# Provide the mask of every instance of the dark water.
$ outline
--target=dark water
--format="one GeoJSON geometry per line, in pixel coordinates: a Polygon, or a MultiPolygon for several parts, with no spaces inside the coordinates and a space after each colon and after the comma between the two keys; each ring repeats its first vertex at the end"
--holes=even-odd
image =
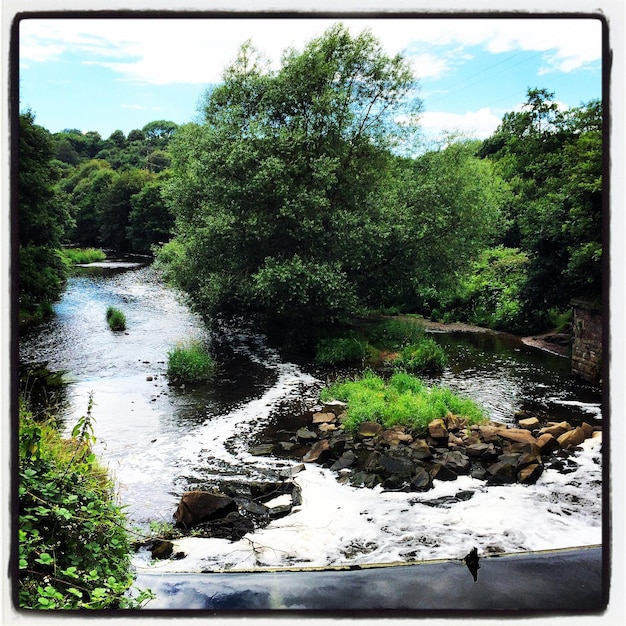
{"type": "MultiPolygon", "coordinates": [[[[86,269],[70,279],[52,321],[20,338],[20,358],[24,368],[45,364],[51,371],[62,371],[68,383],[57,396],[67,431],[86,410],[89,397],[93,393],[97,450],[118,481],[119,494],[133,525],[145,526],[151,521],[170,522],[181,493],[190,488],[210,488],[226,477],[244,479],[274,475],[290,462],[248,454],[272,423],[276,429],[314,403],[325,378],[336,373],[286,361],[258,335],[231,328],[225,342],[212,336],[175,291],[167,288],[151,266],[86,269]],[[194,338],[204,341],[214,349],[221,368],[214,383],[184,387],[169,384],[166,373],[167,352],[178,343],[194,338]],[[111,332],[104,313],[113,304],[126,314],[127,332],[111,332]]],[[[514,337],[488,334],[457,335],[433,334],[448,354],[449,368],[433,382],[446,385],[482,404],[493,419],[512,423],[515,412],[523,410],[541,411],[556,421],[601,420],[599,390],[570,377],[568,359],[527,347],[514,337]]],[[[303,516],[308,502],[319,509],[330,504],[335,489],[343,489],[338,497],[347,507],[367,506],[370,515],[354,512],[359,523],[369,519],[378,552],[372,549],[371,559],[399,559],[414,542],[413,554],[439,557],[447,543],[425,541],[423,537],[406,538],[406,532],[391,536],[387,519],[407,506],[392,500],[382,506],[367,494],[334,484],[334,478],[321,469],[304,473],[310,485],[304,488],[303,516]]],[[[347,523],[336,548],[323,536],[298,535],[310,562],[309,546],[316,540],[323,541],[320,553],[327,549],[326,562],[332,561],[332,554],[358,554],[352,547],[359,543],[350,533],[367,533],[344,514],[336,520],[337,528],[347,523]]],[[[574,512],[576,545],[582,545],[597,535],[600,502],[592,512],[587,504],[574,512]]],[[[580,487],[565,485],[546,471],[546,485],[537,487],[540,497],[551,498],[555,490],[576,490],[576,498],[584,503],[580,487]]],[[[529,533],[514,526],[510,533],[512,547],[543,549],[542,538],[522,538],[529,533]]],[[[488,524],[473,518],[466,532],[458,522],[459,541],[491,541],[488,529],[476,539],[476,524],[488,524]]],[[[510,493],[511,502],[532,502],[532,492],[501,488],[499,494],[510,493]]],[[[545,524],[559,524],[561,517],[553,504],[545,524]]],[[[492,511],[499,510],[498,497],[483,495],[492,511]]],[[[428,515],[441,527],[436,511],[430,508],[428,515]]],[[[406,528],[416,528],[426,520],[422,516],[406,528]]],[[[300,559],[296,545],[290,563],[300,559]]],[[[596,474],[594,460],[586,471],[596,474]]],[[[467,515],[475,515],[469,504],[467,515]]],[[[555,541],[548,532],[546,542],[555,541]]]]}

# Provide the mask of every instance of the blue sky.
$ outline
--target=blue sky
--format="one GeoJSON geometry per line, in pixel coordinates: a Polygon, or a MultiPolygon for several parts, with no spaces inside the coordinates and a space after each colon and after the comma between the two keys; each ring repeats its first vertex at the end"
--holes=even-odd
{"type": "MultiPolygon", "coordinates": [[[[148,19],[25,19],[20,24],[20,108],[34,111],[37,123],[54,132],[67,128],[98,131],[105,138],[118,128],[125,133],[160,118],[181,124],[194,120],[199,99],[209,84],[219,82],[223,69],[233,60],[240,45],[249,38],[277,69],[281,53],[290,46],[301,50],[307,41],[318,36],[337,19],[215,19],[184,20],[148,19]]],[[[420,82],[419,95],[423,102],[421,125],[426,137],[436,138],[446,131],[461,131],[481,139],[494,131],[505,112],[520,109],[529,87],[547,88],[563,106],[572,107],[601,96],[601,71],[602,57],[601,22],[594,19],[531,18],[451,19],[342,19],[355,34],[369,27],[389,54],[404,53],[420,82]]]]}

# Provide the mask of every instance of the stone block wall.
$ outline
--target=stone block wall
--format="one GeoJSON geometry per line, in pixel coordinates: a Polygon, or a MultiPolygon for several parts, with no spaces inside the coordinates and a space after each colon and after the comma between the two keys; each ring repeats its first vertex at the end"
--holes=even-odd
{"type": "Polygon", "coordinates": [[[594,384],[600,384],[602,375],[602,346],[603,334],[602,311],[600,305],[582,300],[573,300],[571,304],[573,308],[573,321],[574,339],[572,349],[572,373],[594,384]]]}

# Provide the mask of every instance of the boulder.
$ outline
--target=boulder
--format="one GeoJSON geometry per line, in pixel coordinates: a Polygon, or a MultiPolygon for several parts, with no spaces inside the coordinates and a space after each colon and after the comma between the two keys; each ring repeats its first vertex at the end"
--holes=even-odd
{"type": "Polygon", "coordinates": [[[412,457],[417,460],[424,460],[431,459],[433,456],[432,452],[426,441],[422,439],[412,442],[409,447],[411,448],[412,452],[412,457]]]}
{"type": "Polygon", "coordinates": [[[471,458],[480,458],[491,455],[495,455],[495,446],[491,443],[489,444],[480,442],[482,443],[474,443],[466,446],[465,451],[466,455],[471,458]]]}
{"type": "Polygon", "coordinates": [[[502,485],[515,483],[517,480],[517,468],[519,455],[501,455],[498,461],[487,468],[488,482],[491,484],[502,485]]]}
{"type": "Polygon", "coordinates": [[[519,470],[518,475],[518,481],[523,484],[532,484],[536,483],[538,479],[541,475],[543,471],[543,465],[538,463],[534,463],[526,466],[519,470]]]}
{"type": "Polygon", "coordinates": [[[538,427],[540,423],[536,417],[532,417],[519,420],[518,424],[521,428],[525,429],[532,430],[538,427]]]}
{"type": "Polygon", "coordinates": [[[452,481],[458,479],[458,474],[450,467],[440,462],[435,462],[430,471],[432,478],[443,481],[452,481]]]}
{"type": "Polygon", "coordinates": [[[270,443],[265,444],[261,444],[252,448],[249,453],[254,456],[264,456],[271,455],[274,449],[274,445],[270,443]]]}
{"type": "Polygon", "coordinates": [[[557,438],[561,435],[573,429],[573,428],[568,422],[564,421],[559,423],[549,423],[549,425],[539,430],[539,435],[546,434],[550,434],[557,438]]]}
{"type": "Polygon", "coordinates": [[[498,434],[501,438],[511,441],[525,443],[529,443],[536,444],[536,440],[533,436],[529,431],[522,428],[520,429],[512,428],[504,429],[499,429],[498,434]]]}
{"type": "Polygon", "coordinates": [[[321,433],[326,433],[334,431],[337,429],[336,425],[331,423],[324,423],[320,424],[319,429],[321,433]]]}
{"type": "Polygon", "coordinates": [[[415,473],[411,480],[410,485],[412,490],[416,491],[423,492],[430,490],[433,486],[433,481],[431,476],[428,471],[421,467],[415,467],[415,473]]]}
{"type": "Polygon", "coordinates": [[[236,512],[238,508],[234,499],[223,494],[200,491],[191,491],[183,494],[174,515],[177,526],[190,527],[209,521],[220,519],[226,517],[229,513],[236,512]]]}
{"type": "Polygon", "coordinates": [[[548,433],[544,433],[538,437],[537,442],[537,446],[539,450],[542,455],[549,454],[559,448],[559,445],[557,440],[553,435],[548,433]]]}
{"type": "Polygon", "coordinates": [[[379,462],[381,473],[385,476],[389,476],[396,475],[402,478],[407,478],[413,474],[414,470],[414,466],[410,459],[400,456],[385,454],[380,457],[379,462]]]}
{"type": "Polygon", "coordinates": [[[152,544],[151,551],[151,555],[153,559],[168,559],[173,553],[173,544],[171,541],[161,540],[156,539],[152,544]]]}
{"type": "Polygon", "coordinates": [[[318,412],[313,414],[312,419],[312,423],[315,424],[331,423],[336,421],[336,417],[335,413],[331,412],[318,412]]]}
{"type": "Polygon", "coordinates": [[[347,468],[351,467],[353,465],[357,458],[353,451],[348,450],[332,465],[330,469],[334,471],[340,471],[347,468]]]}
{"type": "Polygon", "coordinates": [[[448,437],[448,430],[445,423],[443,419],[438,418],[432,421],[428,424],[428,431],[430,436],[434,439],[443,439],[448,437]]]}
{"type": "Polygon", "coordinates": [[[382,433],[383,429],[382,425],[376,422],[363,422],[359,427],[357,433],[359,437],[364,438],[369,438],[378,436],[382,433]]]}
{"type": "Polygon", "coordinates": [[[581,423],[581,427],[585,433],[585,437],[588,438],[592,437],[592,436],[594,432],[594,427],[591,425],[585,422],[581,423]]]}
{"type": "Polygon", "coordinates": [[[470,467],[470,462],[469,457],[459,451],[450,451],[444,453],[436,459],[436,463],[440,464],[451,470],[456,474],[465,474],[469,473],[470,467]]]}
{"type": "Polygon", "coordinates": [[[305,455],[302,460],[305,463],[313,462],[318,460],[323,454],[329,450],[329,443],[327,439],[322,439],[313,445],[313,446],[305,455]]]}
{"type": "Polygon", "coordinates": [[[445,419],[445,424],[448,431],[459,431],[462,427],[462,420],[457,416],[449,412],[445,419]]]}
{"type": "Polygon", "coordinates": [[[575,447],[581,444],[586,438],[584,429],[581,427],[577,427],[570,431],[564,433],[556,439],[560,446],[564,449],[570,449],[575,447]]]}
{"type": "Polygon", "coordinates": [[[318,435],[313,431],[308,428],[304,427],[297,430],[296,435],[297,439],[301,441],[309,441],[318,439],[318,435]]]}

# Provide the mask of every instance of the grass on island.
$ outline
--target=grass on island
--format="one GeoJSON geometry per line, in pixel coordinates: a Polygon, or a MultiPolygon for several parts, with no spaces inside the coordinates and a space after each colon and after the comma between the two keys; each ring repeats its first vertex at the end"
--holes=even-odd
{"type": "Polygon", "coordinates": [[[449,412],[466,420],[468,424],[482,423],[487,420],[484,411],[470,399],[460,397],[447,388],[426,386],[419,378],[404,372],[398,372],[388,381],[367,370],[360,379],[339,381],[323,389],[321,393],[321,401],[339,400],[347,403],[347,417],[343,423],[346,430],[353,431],[357,430],[360,424],[371,421],[380,423],[387,428],[397,425],[404,426],[417,432],[424,432],[431,421],[438,418],[445,418],[449,412]]]}
{"type": "Polygon", "coordinates": [[[124,313],[120,310],[112,306],[109,306],[106,313],[106,318],[108,323],[111,330],[116,331],[122,331],[126,329],[126,319],[124,313]]]}
{"type": "Polygon", "coordinates": [[[181,382],[197,382],[210,379],[215,374],[216,368],[216,364],[212,356],[206,349],[201,341],[196,340],[190,341],[185,344],[180,344],[168,352],[167,373],[170,380],[175,380],[181,382]]]}
{"type": "Polygon", "coordinates": [[[106,254],[101,249],[91,248],[63,248],[60,252],[61,258],[67,266],[82,264],[86,264],[106,260],[106,254]]]}

